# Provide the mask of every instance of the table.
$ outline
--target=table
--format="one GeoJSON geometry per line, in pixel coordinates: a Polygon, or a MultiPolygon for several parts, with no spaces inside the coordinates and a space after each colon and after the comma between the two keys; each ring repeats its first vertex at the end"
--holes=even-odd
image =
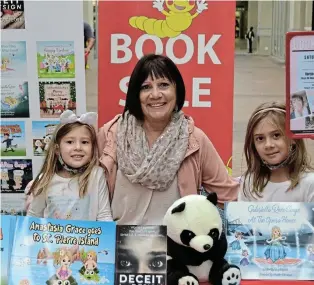
{"type": "MultiPolygon", "coordinates": [[[[242,280],[240,285],[314,285],[314,281],[297,281],[279,280],[242,280]]],[[[209,283],[205,282],[201,282],[200,285],[212,285],[209,283]]]]}

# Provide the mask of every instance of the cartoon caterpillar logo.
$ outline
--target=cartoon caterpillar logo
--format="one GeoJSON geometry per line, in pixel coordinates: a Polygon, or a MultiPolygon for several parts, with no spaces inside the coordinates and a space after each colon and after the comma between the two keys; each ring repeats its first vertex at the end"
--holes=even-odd
{"type": "Polygon", "coordinates": [[[170,0],[166,0],[166,5],[169,11],[169,12],[164,10],[164,0],[153,0],[153,7],[159,10],[162,14],[166,16],[166,20],[162,20],[151,18],[144,16],[134,16],[129,19],[129,24],[134,28],[140,29],[150,35],[154,35],[160,38],[164,38],[167,37],[171,38],[175,37],[179,35],[184,31],[188,29],[192,23],[192,20],[198,16],[202,12],[207,9],[207,5],[206,0],[196,0],[197,9],[193,16],[190,11],[195,7],[195,2],[191,5],[188,0],[173,0],[173,4],[169,4],[170,0]]]}

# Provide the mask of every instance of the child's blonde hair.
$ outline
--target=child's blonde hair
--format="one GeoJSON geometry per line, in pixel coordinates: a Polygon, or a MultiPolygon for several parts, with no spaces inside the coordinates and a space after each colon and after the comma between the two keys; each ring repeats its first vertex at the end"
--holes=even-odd
{"type": "Polygon", "coordinates": [[[278,102],[267,102],[269,103],[264,103],[257,107],[251,116],[248,122],[244,146],[244,150],[247,166],[247,170],[244,174],[243,192],[246,197],[249,191],[253,197],[255,193],[258,197],[262,197],[261,193],[262,193],[270,178],[271,170],[263,164],[263,162],[258,153],[255,147],[254,140],[254,130],[258,123],[265,118],[269,118],[285,138],[288,145],[290,144],[292,149],[291,149],[287,163],[291,184],[288,190],[292,189],[297,186],[300,180],[302,173],[312,169],[309,160],[304,142],[302,139],[292,140],[287,137],[285,133],[286,113],[286,109],[285,105],[278,102]]]}
{"type": "Polygon", "coordinates": [[[59,147],[62,138],[75,129],[79,127],[85,127],[89,132],[92,146],[92,157],[86,168],[83,173],[80,173],[74,176],[79,176],[79,195],[81,198],[84,197],[87,192],[87,188],[89,180],[90,175],[95,165],[97,165],[98,157],[98,152],[96,134],[94,127],[77,121],[76,122],[64,124],[61,124],[56,128],[51,141],[48,148],[44,163],[39,173],[32,184],[28,193],[28,195],[32,194],[36,196],[40,194],[47,189],[53,177],[56,172],[62,169],[62,167],[58,159],[58,155],[56,152],[59,147]]]}

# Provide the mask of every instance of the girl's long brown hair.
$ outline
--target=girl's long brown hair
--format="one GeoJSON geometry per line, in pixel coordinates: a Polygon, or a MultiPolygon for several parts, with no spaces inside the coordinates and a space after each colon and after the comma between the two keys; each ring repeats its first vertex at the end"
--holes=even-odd
{"type": "Polygon", "coordinates": [[[251,116],[248,123],[245,139],[244,150],[247,166],[247,170],[244,174],[243,192],[245,196],[251,195],[252,196],[262,197],[263,190],[269,181],[271,173],[268,167],[264,165],[255,147],[254,140],[254,132],[255,128],[260,121],[267,117],[271,120],[286,139],[288,146],[290,143],[293,150],[290,155],[289,161],[287,164],[291,184],[288,190],[290,190],[297,186],[300,180],[302,173],[313,169],[310,164],[305,145],[303,139],[298,139],[293,141],[286,136],[285,132],[286,110],[285,105],[277,102],[270,102],[268,103],[264,103],[257,107],[251,116]],[[283,111],[271,109],[272,108],[282,109],[283,111]]]}
{"type": "Polygon", "coordinates": [[[40,194],[47,189],[55,173],[62,169],[62,167],[58,160],[58,156],[56,152],[60,144],[62,138],[70,132],[75,129],[83,126],[90,132],[92,147],[92,158],[84,172],[79,174],[75,175],[75,177],[79,176],[79,194],[80,198],[84,197],[88,190],[87,188],[90,175],[93,169],[97,164],[98,159],[98,155],[96,135],[95,129],[91,126],[77,122],[60,125],[56,128],[53,137],[49,145],[45,159],[41,169],[39,173],[32,184],[32,185],[28,194],[32,194],[36,196],[40,194]]]}

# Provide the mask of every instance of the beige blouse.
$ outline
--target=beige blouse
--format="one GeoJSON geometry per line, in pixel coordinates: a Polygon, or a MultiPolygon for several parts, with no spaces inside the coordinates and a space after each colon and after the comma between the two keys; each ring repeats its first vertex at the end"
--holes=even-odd
{"type": "Polygon", "coordinates": [[[180,198],[177,181],[177,177],[176,177],[168,190],[162,192],[158,191],[153,191],[144,187],[139,184],[132,184],[119,169],[118,171],[116,179],[114,195],[112,201],[112,208],[113,220],[117,222],[118,225],[158,225],[162,224],[163,218],[166,212],[173,202],[180,198]]]}

